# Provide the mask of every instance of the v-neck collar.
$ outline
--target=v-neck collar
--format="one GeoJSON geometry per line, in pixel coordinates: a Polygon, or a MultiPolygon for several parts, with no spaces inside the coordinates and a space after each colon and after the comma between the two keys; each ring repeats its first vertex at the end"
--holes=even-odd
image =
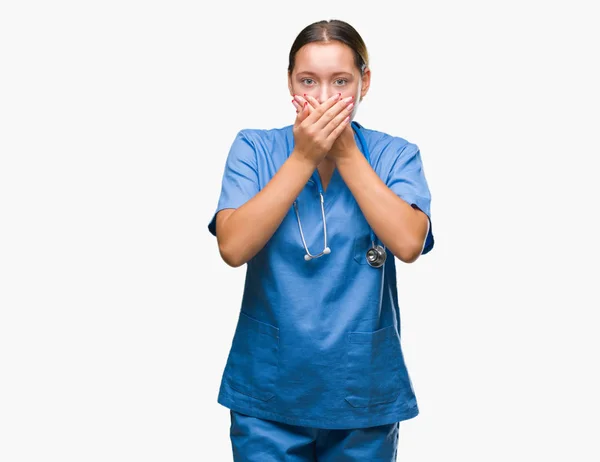
{"type": "Polygon", "coordinates": [[[338,173],[338,169],[335,165],[332,171],[326,187],[323,184],[322,178],[318,168],[315,171],[320,183],[323,190],[324,196],[330,189],[330,187],[334,181],[334,179],[338,173]]]}
{"type": "MultiPolygon", "coordinates": [[[[333,199],[338,195],[345,185],[339,172],[337,167],[335,167],[326,189],[323,191],[324,205],[325,210],[329,209],[333,203],[333,199]]],[[[316,168],[308,182],[313,184],[316,191],[317,198],[319,194],[319,187],[322,191],[322,185],[320,175],[318,172],[318,168],[316,168]]],[[[288,157],[296,145],[293,135],[293,126],[289,125],[288,141],[288,157]]],[[[354,129],[354,139],[360,151],[364,154],[359,137],[354,129]]],[[[363,127],[358,122],[354,121],[352,123],[359,129],[363,127]]]]}

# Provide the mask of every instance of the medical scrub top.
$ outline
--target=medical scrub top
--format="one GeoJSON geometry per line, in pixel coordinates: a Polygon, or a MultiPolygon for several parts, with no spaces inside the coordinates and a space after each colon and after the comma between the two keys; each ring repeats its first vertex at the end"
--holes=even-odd
{"type": "MultiPolygon", "coordinates": [[[[380,268],[370,267],[365,254],[371,246],[370,226],[336,168],[323,196],[330,254],[307,261],[293,205],[266,245],[247,263],[245,283],[237,324],[223,373],[217,401],[223,406],[243,414],[290,424],[328,429],[359,428],[387,424],[415,417],[420,412],[401,348],[401,326],[397,292],[395,258],[388,249],[386,263],[380,268]]],[[[244,129],[237,134],[227,157],[217,209],[207,227],[216,237],[216,215],[221,209],[238,208],[262,190],[288,158],[294,147],[292,125],[273,129],[244,129]]],[[[421,254],[429,252],[434,244],[430,214],[430,195],[418,146],[401,138],[354,124],[364,135],[372,167],[385,184],[401,198],[429,216],[429,230],[421,254]]],[[[297,198],[298,211],[307,246],[313,255],[321,252],[324,244],[323,225],[318,187],[313,174],[297,198]]],[[[355,141],[364,156],[365,150],[355,132],[355,141]]]]}

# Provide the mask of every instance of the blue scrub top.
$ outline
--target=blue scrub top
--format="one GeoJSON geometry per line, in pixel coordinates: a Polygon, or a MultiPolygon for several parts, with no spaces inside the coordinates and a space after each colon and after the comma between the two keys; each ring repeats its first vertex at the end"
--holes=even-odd
{"type": "MultiPolygon", "coordinates": [[[[355,199],[336,168],[324,194],[324,203],[330,254],[307,262],[294,208],[290,208],[282,223],[261,251],[247,263],[245,286],[236,329],[222,377],[218,398],[220,404],[240,413],[290,424],[329,429],[359,428],[387,424],[415,417],[419,411],[415,395],[402,352],[400,337],[401,328],[396,281],[395,257],[388,249],[384,267],[374,268],[368,265],[365,254],[371,245],[370,228],[355,199]]],[[[287,159],[294,147],[292,125],[270,130],[246,129],[238,132],[227,157],[217,209],[208,226],[209,231],[216,236],[216,213],[223,209],[240,207],[264,187],[287,159]]],[[[408,203],[419,208],[430,217],[430,195],[418,146],[403,139],[359,126],[370,151],[371,166],[388,187],[408,203]]],[[[323,248],[323,225],[317,185],[311,178],[297,198],[298,209],[307,245],[312,254],[320,253],[323,248]]],[[[429,252],[434,244],[431,220],[422,254],[429,252]]],[[[362,147],[355,133],[356,146],[362,147]]]]}

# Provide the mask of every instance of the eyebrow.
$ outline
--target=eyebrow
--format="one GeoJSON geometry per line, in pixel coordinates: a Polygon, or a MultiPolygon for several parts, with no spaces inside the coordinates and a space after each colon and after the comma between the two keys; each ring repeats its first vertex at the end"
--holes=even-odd
{"type": "MultiPolygon", "coordinates": [[[[310,71],[301,71],[296,73],[298,77],[303,76],[310,76],[314,77],[318,76],[317,74],[310,71]]],[[[345,71],[341,71],[339,72],[335,72],[330,75],[333,76],[343,76],[352,78],[354,75],[350,73],[345,71]]]]}

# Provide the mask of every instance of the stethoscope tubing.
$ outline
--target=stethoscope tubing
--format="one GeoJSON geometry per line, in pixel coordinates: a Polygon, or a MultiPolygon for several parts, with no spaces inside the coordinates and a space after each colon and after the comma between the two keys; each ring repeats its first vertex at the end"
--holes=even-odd
{"type": "MultiPolygon", "coordinates": [[[[332,252],[328,246],[327,237],[327,230],[324,207],[324,194],[320,177],[316,169],[312,177],[318,188],[319,193],[323,224],[324,236],[324,249],[319,253],[314,255],[310,253],[304,235],[298,210],[297,201],[293,203],[296,216],[303,245],[306,252],[305,259],[307,261],[317,258],[332,252]]],[[[377,268],[382,266],[386,259],[386,255],[385,246],[375,245],[376,237],[373,229],[369,227],[372,246],[367,252],[366,258],[369,265],[377,268]]],[[[357,135],[364,155],[368,163],[371,164],[370,153],[364,136],[361,132],[359,124],[353,121],[351,125],[354,131],[357,135]]]]}

